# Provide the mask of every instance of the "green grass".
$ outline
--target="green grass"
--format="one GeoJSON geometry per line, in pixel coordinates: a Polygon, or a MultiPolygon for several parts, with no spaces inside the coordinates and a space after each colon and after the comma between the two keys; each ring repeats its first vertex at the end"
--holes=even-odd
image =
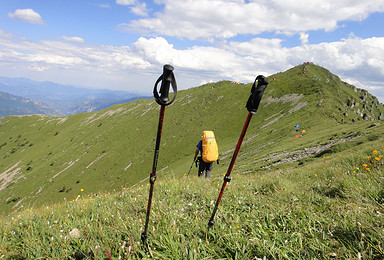
{"type": "MultiPolygon", "coordinates": [[[[69,202],[38,208],[26,209],[22,212],[1,220],[0,231],[2,235],[0,251],[5,258],[24,259],[48,258],[53,259],[136,259],[152,257],[156,259],[253,259],[257,257],[271,259],[358,259],[382,259],[384,255],[383,188],[384,180],[383,161],[372,159],[383,155],[382,140],[368,143],[353,153],[334,154],[317,159],[304,166],[280,169],[276,171],[262,172],[255,171],[251,174],[233,174],[233,179],[227,186],[212,228],[207,231],[207,224],[222,183],[222,177],[216,177],[209,180],[195,177],[195,174],[181,177],[177,174],[159,177],[156,182],[148,232],[149,251],[143,247],[140,237],[144,224],[149,185],[144,183],[132,188],[104,194],[75,197],[69,202]],[[76,228],[80,231],[80,238],[71,237],[69,233],[76,228]],[[379,151],[374,156],[372,147],[379,151]]],[[[77,194],[82,195],[82,191],[78,190],[77,194]]]]}

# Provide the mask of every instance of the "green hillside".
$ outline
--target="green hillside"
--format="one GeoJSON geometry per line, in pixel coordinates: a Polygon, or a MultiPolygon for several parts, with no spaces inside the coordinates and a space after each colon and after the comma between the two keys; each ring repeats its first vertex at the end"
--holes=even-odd
{"type": "MultiPolygon", "coordinates": [[[[80,189],[84,189],[84,195],[116,190],[134,185],[148,177],[152,167],[153,154],[160,106],[152,100],[138,100],[130,103],[115,106],[98,112],[62,117],[29,116],[17,117],[6,117],[0,120],[0,174],[0,208],[3,213],[15,212],[23,208],[36,207],[42,204],[69,201],[76,198],[80,189]]],[[[327,153],[338,152],[355,146],[368,135],[372,138],[380,138],[375,134],[380,116],[384,114],[384,107],[370,94],[346,84],[327,70],[312,64],[297,66],[285,72],[269,76],[270,81],[257,115],[253,117],[233,173],[255,173],[261,170],[267,171],[304,164],[308,161],[327,153]]],[[[164,175],[181,176],[187,172],[191,164],[196,144],[203,130],[213,130],[216,134],[222,164],[214,166],[213,176],[224,175],[247,114],[245,103],[249,95],[251,85],[235,85],[228,81],[221,81],[179,92],[175,103],[166,107],[158,170],[159,177],[164,175]]]]}
{"type": "Polygon", "coordinates": [[[156,183],[148,232],[149,251],[142,246],[140,236],[144,225],[148,193],[148,177],[151,171],[160,106],[152,100],[139,100],[97,112],[63,117],[28,116],[18,117],[11,116],[0,119],[0,208],[3,214],[0,220],[0,257],[7,259],[229,259],[383,259],[384,147],[382,119],[384,107],[370,94],[345,83],[325,69],[312,64],[303,64],[284,72],[269,76],[269,85],[262,100],[257,114],[253,116],[232,173],[233,180],[227,186],[212,229],[206,229],[225,174],[248,112],[245,107],[252,85],[239,85],[226,81],[208,84],[179,92],[175,103],[166,107],[156,183]],[[196,145],[203,130],[214,130],[219,145],[220,165],[214,165],[212,179],[196,178],[196,168],[188,175],[196,145]]]}

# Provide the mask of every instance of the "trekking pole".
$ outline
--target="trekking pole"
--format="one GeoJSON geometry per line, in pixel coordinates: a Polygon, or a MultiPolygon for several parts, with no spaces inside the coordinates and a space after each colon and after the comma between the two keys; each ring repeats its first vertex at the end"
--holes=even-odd
{"type": "Polygon", "coordinates": [[[150,186],[146,217],[144,232],[140,235],[144,245],[146,244],[147,234],[150,212],[152,201],[153,190],[156,179],[156,171],[159,152],[160,142],[162,131],[163,122],[164,116],[165,106],[170,105],[175,99],[177,92],[177,87],[175,78],[173,72],[174,68],[169,64],[163,66],[163,73],[158,79],[155,84],[153,92],[156,101],[161,107],[160,111],[156,142],[153,163],[152,171],[149,178],[150,186]],[[169,88],[172,84],[174,95],[172,100],[169,99],[169,88]],[[162,81],[160,89],[160,97],[157,90],[157,86],[160,81],[162,81]]]}
{"type": "Polygon", "coordinates": [[[195,159],[194,159],[188,172],[188,176],[189,175],[194,163],[195,163],[195,159]]]}
{"type": "Polygon", "coordinates": [[[258,75],[255,80],[252,87],[250,96],[247,102],[246,107],[249,112],[244,125],[240,136],[237,145],[230,163],[226,174],[224,177],[224,181],[209,222],[208,223],[208,229],[214,225],[214,217],[218,208],[220,202],[225,188],[227,184],[231,179],[230,175],[236,159],[242,143],[249,124],[253,114],[256,114],[261,99],[266,88],[268,84],[268,79],[262,75],[258,75]],[[256,88],[256,81],[258,82],[256,88]]]}

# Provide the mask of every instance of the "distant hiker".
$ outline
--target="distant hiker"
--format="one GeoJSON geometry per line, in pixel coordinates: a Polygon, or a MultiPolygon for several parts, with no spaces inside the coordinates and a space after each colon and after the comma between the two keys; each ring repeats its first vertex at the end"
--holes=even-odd
{"type": "Polygon", "coordinates": [[[205,175],[206,179],[211,177],[211,173],[213,166],[213,162],[217,161],[218,159],[218,148],[213,131],[204,131],[202,136],[202,140],[200,140],[196,147],[197,147],[195,153],[194,157],[194,161],[196,161],[196,157],[198,159],[199,165],[198,175],[199,177],[203,176],[203,175],[205,171],[205,175]],[[201,156],[197,157],[199,154],[200,152],[201,156]]]}

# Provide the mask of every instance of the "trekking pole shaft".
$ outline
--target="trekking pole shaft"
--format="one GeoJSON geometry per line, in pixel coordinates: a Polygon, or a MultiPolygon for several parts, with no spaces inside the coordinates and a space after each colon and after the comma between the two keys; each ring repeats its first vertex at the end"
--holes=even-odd
{"type": "Polygon", "coordinates": [[[162,105],[160,110],[158,127],[157,134],[154,157],[152,170],[151,177],[156,177],[156,173],[158,157],[159,153],[160,142],[162,133],[163,122],[164,120],[165,107],[166,106],[162,105]]]}
{"type": "Polygon", "coordinates": [[[253,114],[249,112],[246,120],[244,125],[240,136],[235,150],[229,166],[226,174],[227,178],[231,173],[232,169],[234,165],[239,151],[244,138],[248,127],[253,114]]]}
{"type": "Polygon", "coordinates": [[[189,175],[195,161],[194,159],[192,163],[192,164],[189,170],[188,175],[189,175]]]}
{"type": "Polygon", "coordinates": [[[149,220],[150,211],[152,202],[152,197],[153,193],[154,183],[156,179],[156,174],[157,164],[159,152],[160,143],[162,131],[163,122],[164,118],[165,105],[162,105],[160,110],[159,121],[158,127],[157,134],[153,164],[152,171],[150,175],[150,188],[148,201],[146,219],[145,224],[144,231],[141,236],[143,243],[145,243],[147,236],[147,232],[149,220]]]}
{"type": "Polygon", "coordinates": [[[252,114],[253,113],[249,112],[240,136],[235,150],[226,174],[224,178],[224,181],[220,192],[213,211],[210,219],[208,223],[209,227],[213,225],[214,223],[214,217],[218,208],[218,206],[220,202],[225,188],[227,184],[230,180],[229,176],[230,176],[232,170],[236,160],[239,151],[244,138],[251,119],[252,118],[252,114]]]}

